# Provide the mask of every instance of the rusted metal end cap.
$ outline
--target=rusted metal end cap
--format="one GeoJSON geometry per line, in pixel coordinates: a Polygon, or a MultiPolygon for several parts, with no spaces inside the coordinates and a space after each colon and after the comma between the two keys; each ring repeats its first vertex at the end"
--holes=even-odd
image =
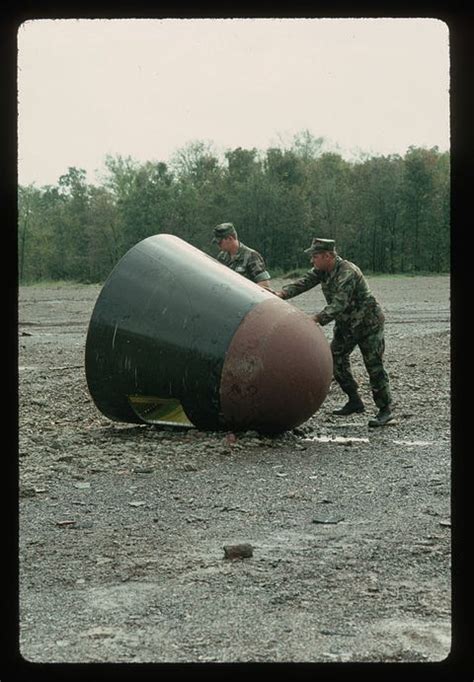
{"type": "Polygon", "coordinates": [[[220,389],[221,425],[230,430],[254,429],[263,433],[278,433],[294,428],[309,419],[319,408],[327,395],[333,374],[333,365],[330,347],[322,330],[308,315],[277,297],[260,302],[246,315],[233,337],[226,354],[221,377],[220,389]]]}

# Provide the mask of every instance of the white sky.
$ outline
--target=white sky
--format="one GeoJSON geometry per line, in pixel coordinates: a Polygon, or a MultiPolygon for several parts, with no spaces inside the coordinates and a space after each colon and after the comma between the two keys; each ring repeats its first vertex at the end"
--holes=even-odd
{"type": "Polygon", "coordinates": [[[316,138],[322,136],[346,150],[360,149],[371,154],[404,154],[410,145],[449,149],[449,31],[445,23],[435,19],[87,19],[35,20],[24,23],[18,32],[19,184],[55,184],[70,165],[87,170],[89,183],[97,181],[97,171],[104,173],[105,154],[130,156],[137,161],[168,161],[174,152],[193,140],[211,141],[218,152],[239,147],[265,150],[307,128],[316,138]]]}

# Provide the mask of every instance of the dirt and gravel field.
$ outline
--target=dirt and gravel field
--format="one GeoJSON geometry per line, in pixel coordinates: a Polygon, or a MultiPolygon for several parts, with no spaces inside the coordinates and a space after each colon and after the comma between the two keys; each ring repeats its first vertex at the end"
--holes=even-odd
{"type": "MultiPolygon", "coordinates": [[[[386,312],[386,363],[395,400],[396,422],[381,429],[369,429],[366,422],[375,412],[360,354],[356,350],[352,361],[367,407],[366,414],[340,418],[331,413],[345,398],[335,383],[321,409],[302,427],[272,439],[253,432],[237,434],[168,430],[151,426],[113,423],[98,412],[88,393],[84,371],[84,347],[88,323],[100,286],[26,286],[19,290],[20,510],[20,654],[32,662],[292,662],[441,661],[451,648],[450,407],[450,282],[448,277],[371,277],[370,284],[386,312]],[[224,544],[251,543],[254,556],[237,560],[224,559],[224,544]]],[[[309,313],[322,308],[322,292],[314,290],[291,301],[309,313]]],[[[332,336],[332,324],[324,332],[332,336]]]]}

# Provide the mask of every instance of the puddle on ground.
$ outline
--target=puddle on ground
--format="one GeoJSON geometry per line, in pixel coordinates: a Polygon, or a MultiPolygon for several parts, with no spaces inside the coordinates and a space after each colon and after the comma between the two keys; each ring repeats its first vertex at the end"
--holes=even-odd
{"type": "Polygon", "coordinates": [[[402,440],[394,440],[393,443],[396,444],[410,446],[423,446],[434,445],[433,441],[424,441],[420,440],[416,441],[402,440]]]}
{"type": "Polygon", "coordinates": [[[369,438],[353,437],[331,436],[317,436],[313,437],[305,438],[303,440],[306,442],[319,442],[323,443],[332,442],[340,444],[351,443],[356,442],[369,443],[369,438]]]}
{"type": "MultiPolygon", "coordinates": [[[[307,437],[302,440],[306,442],[333,443],[339,444],[362,443],[369,443],[370,441],[368,437],[354,437],[348,436],[348,437],[328,435],[323,435],[321,436],[307,437]]],[[[398,445],[413,446],[425,446],[434,445],[433,441],[413,440],[414,441],[406,440],[394,440],[393,443],[398,445]]]]}

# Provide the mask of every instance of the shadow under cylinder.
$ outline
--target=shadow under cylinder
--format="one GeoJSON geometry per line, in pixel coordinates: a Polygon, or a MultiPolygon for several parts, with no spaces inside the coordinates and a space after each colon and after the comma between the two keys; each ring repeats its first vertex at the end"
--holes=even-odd
{"type": "Polygon", "coordinates": [[[327,396],[333,369],[330,347],[321,329],[303,312],[238,274],[179,238],[169,234],[159,234],[143,240],[130,249],[117,264],[104,284],[93,309],[86,340],[85,369],[89,391],[98,409],[110,419],[122,422],[193,425],[202,430],[254,430],[264,433],[279,433],[300,425],[315,413],[327,396]]]}

